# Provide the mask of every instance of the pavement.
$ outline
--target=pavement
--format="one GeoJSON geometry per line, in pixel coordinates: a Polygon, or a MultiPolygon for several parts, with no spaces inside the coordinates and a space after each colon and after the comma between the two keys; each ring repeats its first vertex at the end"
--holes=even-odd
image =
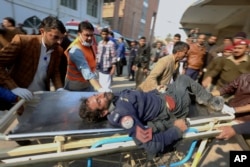
{"type": "Polygon", "coordinates": [[[127,78],[127,71],[126,67],[127,67],[126,65],[123,69],[123,75],[118,77],[116,76],[114,76],[111,88],[113,92],[117,92],[125,89],[131,89],[135,88],[135,81],[129,81],[127,78]]]}

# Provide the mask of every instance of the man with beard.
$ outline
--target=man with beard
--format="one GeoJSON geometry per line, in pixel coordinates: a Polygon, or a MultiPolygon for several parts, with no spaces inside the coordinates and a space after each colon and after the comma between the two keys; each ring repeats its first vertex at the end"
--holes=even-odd
{"type": "Polygon", "coordinates": [[[63,53],[63,49],[59,45],[63,38],[66,31],[65,27],[61,21],[54,17],[49,16],[44,19],[41,23],[40,28],[41,35],[15,35],[10,44],[0,50],[0,85],[12,91],[16,95],[27,100],[31,100],[33,96],[31,92],[38,91],[50,91],[50,81],[51,79],[56,89],[61,90],[63,86],[61,81],[59,67],[60,60],[63,53]]]}
{"type": "Polygon", "coordinates": [[[179,66],[179,61],[183,59],[186,55],[189,49],[189,45],[186,43],[179,41],[180,42],[176,42],[176,43],[173,50],[173,54],[166,56],[162,58],[156,63],[154,68],[153,69],[144,81],[138,86],[137,90],[141,90],[145,92],[147,92],[157,88],[157,87],[161,85],[163,86],[167,86],[170,82],[177,70],[178,64],[179,66]]]}
{"type": "Polygon", "coordinates": [[[236,43],[235,44],[232,55],[226,58],[219,62],[220,64],[217,65],[212,69],[207,72],[205,77],[202,82],[202,85],[206,88],[210,86],[212,81],[215,77],[219,77],[218,78],[216,85],[216,89],[218,90],[225,85],[231,82],[242,74],[246,73],[250,73],[250,56],[246,54],[248,50],[249,41],[245,40],[241,40],[236,43]]]}
{"type": "Polygon", "coordinates": [[[185,74],[189,76],[194,80],[197,80],[199,76],[203,75],[202,74],[203,66],[205,62],[206,49],[204,45],[204,43],[206,39],[206,35],[204,34],[200,34],[197,39],[197,41],[191,44],[190,43],[190,48],[187,54],[187,67],[185,70],[185,74]]]}
{"type": "Polygon", "coordinates": [[[180,75],[173,84],[169,85],[165,93],[159,93],[156,89],[149,92],[143,92],[132,90],[124,90],[117,94],[109,93],[101,93],[82,100],[79,112],[80,117],[89,121],[98,121],[106,116],[107,116],[109,123],[115,126],[124,128],[134,140],[136,144],[145,148],[150,155],[154,155],[166,152],[173,143],[181,138],[183,132],[188,128],[184,119],[191,111],[191,107],[190,109],[191,102],[195,102],[208,108],[210,108],[215,111],[220,111],[225,103],[221,97],[214,97],[209,93],[199,84],[187,76],[183,75],[180,75]]]}
{"type": "Polygon", "coordinates": [[[97,91],[101,89],[101,85],[99,83],[97,79],[96,70],[96,62],[94,50],[92,45],[94,36],[94,28],[92,24],[86,21],[82,21],[78,26],[78,36],[70,45],[66,50],[65,52],[64,52],[67,57],[68,63],[66,76],[65,81],[65,86],[64,88],[71,91],[88,91],[90,92],[94,90],[98,90],[97,91]]]}
{"type": "Polygon", "coordinates": [[[116,63],[117,59],[116,58],[115,44],[111,39],[110,41],[109,33],[110,33],[108,28],[103,28],[100,33],[102,39],[98,44],[97,53],[96,57],[97,67],[99,71],[99,82],[102,88],[101,92],[102,91],[111,91],[112,76],[114,75],[116,67],[116,63]]]}
{"type": "Polygon", "coordinates": [[[151,50],[150,46],[146,43],[146,37],[141,37],[139,40],[139,46],[137,52],[136,59],[135,57],[134,66],[133,64],[132,69],[136,72],[135,77],[136,84],[136,88],[143,82],[147,75],[149,70],[150,54],[151,50]]]}

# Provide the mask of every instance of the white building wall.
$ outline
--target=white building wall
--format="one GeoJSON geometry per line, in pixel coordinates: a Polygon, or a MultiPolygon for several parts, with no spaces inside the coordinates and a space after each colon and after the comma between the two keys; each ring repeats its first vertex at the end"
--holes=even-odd
{"type": "Polygon", "coordinates": [[[73,19],[75,20],[82,21],[87,20],[94,24],[97,24],[103,26],[102,17],[102,12],[103,0],[99,0],[97,18],[87,15],[87,0],[78,0],[77,3],[77,10],[74,10],[60,5],[60,0],[0,0],[0,21],[2,21],[4,17],[13,17],[16,21],[17,24],[22,23],[28,18],[35,15],[36,16],[41,19],[41,20],[49,15],[56,16],[63,22],[65,23],[73,19]]]}

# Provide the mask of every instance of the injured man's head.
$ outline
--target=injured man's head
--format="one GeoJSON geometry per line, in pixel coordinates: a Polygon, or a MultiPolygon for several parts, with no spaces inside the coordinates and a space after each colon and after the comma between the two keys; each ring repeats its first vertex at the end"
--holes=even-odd
{"type": "Polygon", "coordinates": [[[105,118],[109,112],[109,107],[113,99],[114,95],[113,93],[109,92],[104,92],[106,93],[102,93],[96,94],[87,98],[82,98],[80,107],[79,112],[80,117],[90,122],[96,122],[101,120],[105,118]]]}

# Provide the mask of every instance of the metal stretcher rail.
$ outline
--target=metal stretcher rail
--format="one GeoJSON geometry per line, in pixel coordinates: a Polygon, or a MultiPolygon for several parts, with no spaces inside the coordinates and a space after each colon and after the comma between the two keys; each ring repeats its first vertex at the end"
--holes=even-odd
{"type": "Polygon", "coordinates": [[[40,139],[47,138],[45,139],[53,138],[56,136],[83,136],[81,137],[94,135],[96,136],[104,134],[106,135],[111,134],[118,133],[125,133],[125,130],[120,128],[108,128],[104,129],[104,128],[102,129],[94,129],[80,130],[62,131],[45,132],[35,133],[14,134],[10,134],[6,135],[0,134],[0,140],[16,140],[14,141],[29,139],[40,139]]]}

